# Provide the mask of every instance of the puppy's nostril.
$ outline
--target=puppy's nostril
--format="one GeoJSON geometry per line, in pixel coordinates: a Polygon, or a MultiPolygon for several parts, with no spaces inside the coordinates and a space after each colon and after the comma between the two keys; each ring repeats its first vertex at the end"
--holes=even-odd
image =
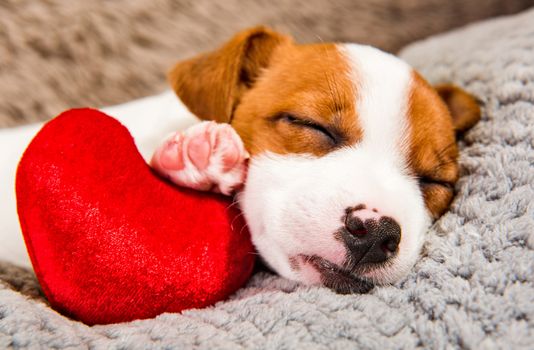
{"type": "Polygon", "coordinates": [[[398,243],[397,241],[393,239],[390,239],[388,240],[382,244],[382,250],[386,253],[395,253],[398,247],[398,243]]]}
{"type": "Polygon", "coordinates": [[[345,225],[348,231],[353,235],[365,235],[367,234],[367,230],[364,225],[364,224],[360,218],[356,217],[352,217],[349,215],[345,221],[345,225]]]}

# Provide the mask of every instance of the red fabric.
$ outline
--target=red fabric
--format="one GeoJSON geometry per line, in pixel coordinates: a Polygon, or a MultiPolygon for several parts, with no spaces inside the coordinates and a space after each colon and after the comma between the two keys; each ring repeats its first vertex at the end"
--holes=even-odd
{"type": "Polygon", "coordinates": [[[139,154],[127,129],[114,119],[93,109],[78,109],[65,112],[44,126],[28,147],[19,164],[16,185],[19,218],[26,243],[36,274],[46,296],[54,308],[88,324],[112,323],[153,317],[163,312],[178,312],[184,309],[203,307],[224,299],[245,283],[252,271],[254,258],[252,245],[242,217],[229,198],[174,187],[155,175],[139,154]]]}

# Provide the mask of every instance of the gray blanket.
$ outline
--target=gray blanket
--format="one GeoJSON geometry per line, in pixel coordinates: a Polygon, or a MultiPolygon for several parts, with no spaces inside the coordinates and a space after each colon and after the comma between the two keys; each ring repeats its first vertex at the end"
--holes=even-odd
{"type": "Polygon", "coordinates": [[[450,211],[430,228],[422,257],[408,277],[396,285],[376,288],[369,295],[338,295],[321,287],[305,287],[264,272],[256,274],[249,283],[229,300],[210,308],[186,311],[180,314],[164,314],[154,319],[113,325],[89,327],[64,317],[49,308],[42,297],[32,273],[6,264],[0,264],[0,347],[109,348],[183,348],[222,349],[258,348],[275,349],[295,348],[312,349],[337,348],[383,349],[388,348],[532,348],[534,342],[534,68],[534,10],[512,17],[483,23],[412,45],[401,54],[433,82],[455,82],[476,95],[482,101],[484,114],[481,122],[465,136],[461,149],[462,176],[456,188],[458,193],[450,211]]]}

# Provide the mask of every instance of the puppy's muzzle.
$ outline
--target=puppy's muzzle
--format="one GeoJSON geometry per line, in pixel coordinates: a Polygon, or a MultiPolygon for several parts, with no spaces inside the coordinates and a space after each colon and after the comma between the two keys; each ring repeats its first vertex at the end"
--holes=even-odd
{"type": "Polygon", "coordinates": [[[383,263],[390,259],[397,254],[399,244],[401,237],[401,229],[399,225],[393,218],[381,215],[378,210],[374,209],[369,210],[363,205],[346,209],[345,224],[341,232],[341,236],[343,241],[347,247],[349,256],[349,260],[351,260],[353,265],[376,264],[383,263]]]}

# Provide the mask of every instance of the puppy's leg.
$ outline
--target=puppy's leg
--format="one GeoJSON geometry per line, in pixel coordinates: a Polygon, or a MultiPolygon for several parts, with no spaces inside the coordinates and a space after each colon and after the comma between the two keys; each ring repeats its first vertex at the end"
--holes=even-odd
{"type": "Polygon", "coordinates": [[[193,126],[183,132],[175,133],[162,144],[155,152],[152,158],[151,165],[159,173],[178,185],[198,190],[219,192],[228,195],[243,184],[246,174],[246,164],[248,155],[239,136],[229,124],[219,124],[209,120],[193,126]]]}

